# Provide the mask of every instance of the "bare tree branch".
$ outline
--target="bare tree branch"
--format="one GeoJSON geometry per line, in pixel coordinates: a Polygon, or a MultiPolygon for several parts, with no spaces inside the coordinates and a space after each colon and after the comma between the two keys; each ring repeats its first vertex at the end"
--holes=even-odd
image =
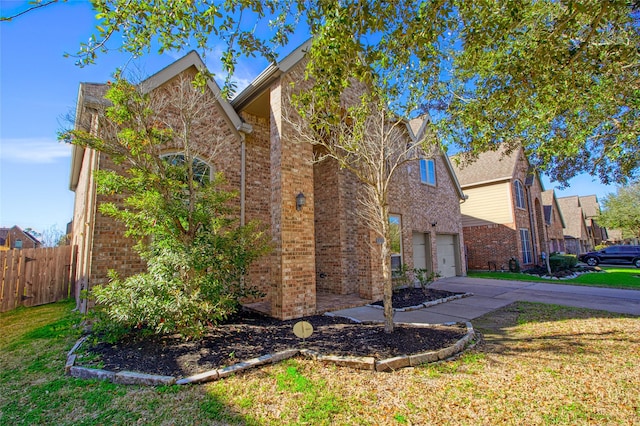
{"type": "MultiPolygon", "coordinates": [[[[57,0],[41,1],[29,2],[33,5],[22,11],[12,15],[8,16],[4,16],[0,17],[0,22],[8,21],[8,22],[14,19],[41,8],[46,7],[52,4],[59,2],[61,0],[57,0]]],[[[65,2],[68,0],[63,0],[61,1],[65,2]]]]}

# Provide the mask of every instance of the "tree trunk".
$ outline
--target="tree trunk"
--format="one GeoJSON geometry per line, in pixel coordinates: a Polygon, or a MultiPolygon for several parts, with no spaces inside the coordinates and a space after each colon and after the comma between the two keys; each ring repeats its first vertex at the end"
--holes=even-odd
{"type": "Polygon", "coordinates": [[[382,267],[383,287],[383,297],[384,317],[385,321],[384,329],[386,333],[392,333],[394,330],[394,313],[392,301],[393,287],[391,269],[389,217],[387,210],[383,206],[383,213],[382,217],[385,218],[382,228],[384,236],[380,250],[380,258],[382,267]]]}
{"type": "MultiPolygon", "coordinates": [[[[385,333],[392,333],[394,330],[394,313],[392,301],[392,296],[393,292],[391,272],[390,256],[384,255],[381,260],[382,260],[383,278],[384,282],[383,291],[383,300],[385,324],[385,333]]],[[[387,246],[388,242],[385,240],[382,246],[387,246]]],[[[385,253],[389,251],[384,249],[381,251],[385,253]]]]}

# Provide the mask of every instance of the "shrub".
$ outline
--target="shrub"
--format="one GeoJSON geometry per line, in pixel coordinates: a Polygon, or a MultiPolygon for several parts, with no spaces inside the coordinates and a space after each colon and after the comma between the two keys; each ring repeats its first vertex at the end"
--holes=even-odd
{"type": "Polygon", "coordinates": [[[94,288],[92,295],[100,305],[101,319],[114,323],[103,327],[115,336],[124,328],[144,327],[157,333],[179,332],[191,336],[199,335],[206,325],[222,320],[235,311],[241,298],[257,293],[245,285],[244,277],[250,264],[268,250],[266,235],[260,231],[257,223],[238,224],[237,193],[224,190],[225,182],[221,173],[212,174],[211,170],[216,156],[229,142],[215,124],[203,119],[202,114],[215,107],[215,98],[193,87],[190,80],[176,80],[171,90],[146,93],[119,77],[105,96],[113,103],[101,115],[101,134],[97,136],[82,130],[69,131],[61,137],[80,146],[92,148],[107,154],[127,171],[97,170],[94,174],[98,194],[117,195],[124,201],[100,203],[100,213],[126,224],[126,236],[137,239],[136,250],[147,265],[147,272],[124,278],[111,271],[108,284],[94,288]],[[198,150],[206,146],[210,155],[202,160],[198,155],[198,150]],[[195,123],[210,126],[194,135],[195,123]],[[169,147],[180,150],[177,154],[161,155],[169,147]]]}
{"type": "Polygon", "coordinates": [[[392,270],[392,275],[393,289],[395,290],[406,287],[412,282],[409,272],[411,272],[407,265],[403,263],[397,270],[392,270]]]}
{"type": "Polygon", "coordinates": [[[577,264],[577,257],[574,255],[568,255],[554,254],[549,257],[549,264],[552,272],[557,272],[563,270],[568,270],[574,268],[577,264]]]}
{"type": "Polygon", "coordinates": [[[440,277],[440,274],[436,272],[430,272],[426,269],[420,268],[414,268],[413,273],[415,277],[419,282],[423,291],[426,290],[429,285],[436,279],[440,277]]]}

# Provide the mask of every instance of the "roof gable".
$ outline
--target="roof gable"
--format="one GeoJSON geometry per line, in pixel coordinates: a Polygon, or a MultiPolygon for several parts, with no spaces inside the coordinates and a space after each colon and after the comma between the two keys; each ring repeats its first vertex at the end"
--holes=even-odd
{"type": "Polygon", "coordinates": [[[472,162],[463,162],[460,156],[452,156],[453,167],[462,188],[473,186],[486,184],[508,180],[512,179],[516,170],[516,166],[521,157],[521,149],[515,150],[507,154],[501,149],[494,151],[488,151],[480,154],[476,160],[472,162]]]}
{"type": "MultiPolygon", "coordinates": [[[[147,93],[163,85],[192,67],[199,71],[206,70],[206,66],[196,51],[191,51],[181,58],[149,77],[139,84],[142,91],[147,93]]],[[[76,128],[82,125],[82,115],[86,106],[97,105],[108,105],[104,97],[107,90],[107,85],[99,83],[80,83],[76,109],[76,128]]],[[[207,79],[207,86],[214,96],[225,119],[229,124],[231,129],[237,134],[241,132],[248,133],[252,131],[251,126],[243,122],[235,110],[226,99],[222,96],[220,88],[213,79],[207,79]]],[[[70,183],[69,188],[74,192],[77,186],[84,156],[84,148],[74,145],[72,154],[70,183]]]]}
{"type": "Polygon", "coordinates": [[[549,189],[551,190],[542,191],[541,196],[544,209],[545,219],[548,224],[550,224],[552,219],[553,214],[553,210],[557,211],[559,217],[563,228],[566,228],[566,223],[556,197],[554,189],[549,189]]]}
{"type": "Polygon", "coordinates": [[[564,235],[580,239],[587,239],[586,230],[586,226],[584,222],[584,214],[578,196],[570,196],[566,197],[556,198],[562,215],[565,220],[564,235]]]}
{"type": "MultiPolygon", "coordinates": [[[[199,71],[207,70],[206,66],[196,51],[191,51],[184,56],[143,81],[140,85],[143,92],[147,93],[157,88],[192,67],[194,67],[199,71]]],[[[207,79],[207,86],[214,95],[219,104],[235,131],[251,132],[250,126],[244,123],[235,110],[226,99],[222,96],[220,88],[213,79],[207,79]]]]}
{"type": "Polygon", "coordinates": [[[593,218],[597,217],[600,213],[600,207],[596,195],[590,195],[586,196],[580,196],[579,199],[581,205],[583,209],[584,213],[587,218],[593,218]]]}

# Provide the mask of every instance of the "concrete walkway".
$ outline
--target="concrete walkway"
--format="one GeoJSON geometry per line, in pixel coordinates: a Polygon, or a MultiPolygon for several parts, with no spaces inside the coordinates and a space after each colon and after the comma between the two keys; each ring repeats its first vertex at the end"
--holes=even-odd
{"type": "MultiPolygon", "coordinates": [[[[442,290],[473,293],[473,296],[464,298],[418,310],[406,312],[397,312],[393,318],[398,322],[406,322],[436,324],[469,321],[516,301],[538,302],[584,308],[595,309],[640,316],[640,291],[569,285],[459,277],[440,279],[431,288],[442,290]]],[[[365,306],[335,311],[334,314],[353,318],[363,321],[383,321],[383,310],[365,306]]]]}

